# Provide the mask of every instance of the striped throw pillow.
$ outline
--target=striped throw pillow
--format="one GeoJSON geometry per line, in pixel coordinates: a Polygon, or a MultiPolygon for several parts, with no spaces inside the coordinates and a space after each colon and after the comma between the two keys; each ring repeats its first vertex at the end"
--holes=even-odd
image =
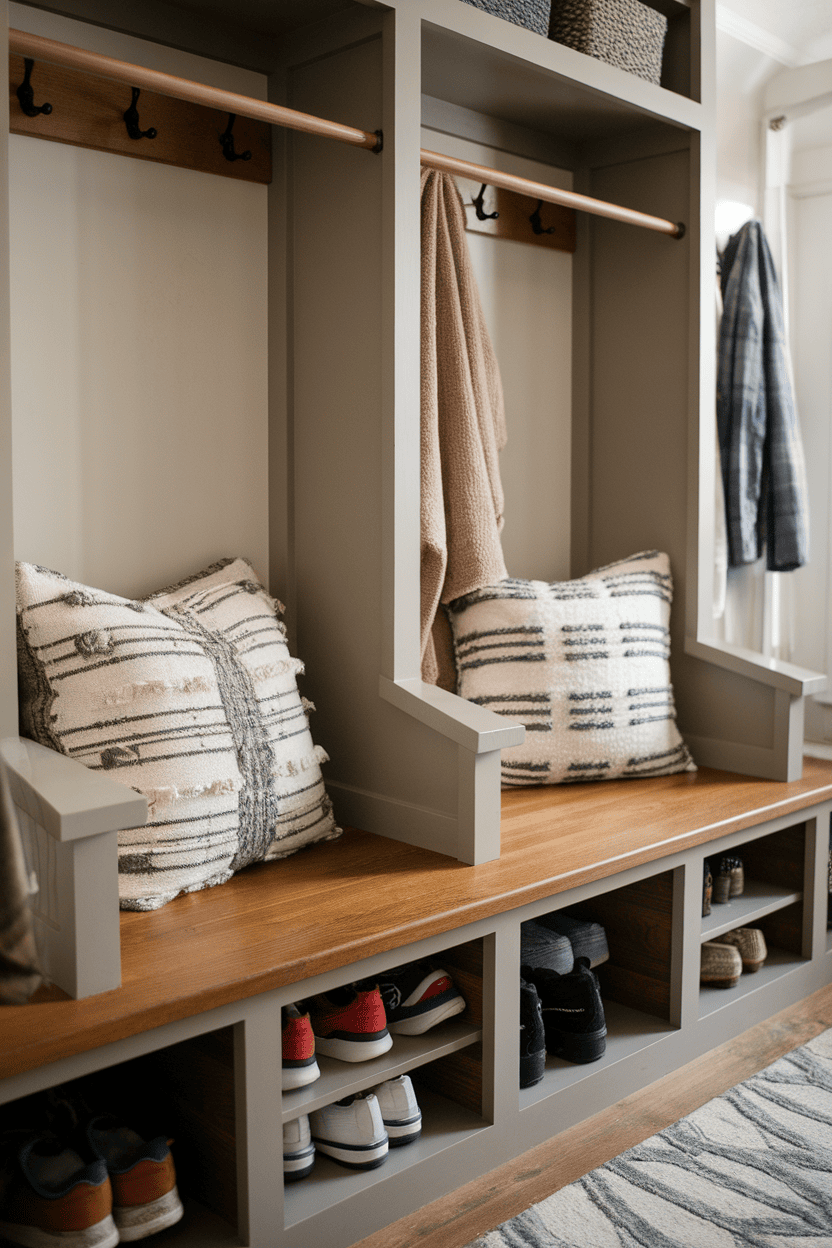
{"type": "Polygon", "coordinates": [[[119,833],[119,890],[122,909],[157,909],[179,894],[223,883],[242,867],[267,859],[283,857],[312,842],[339,836],[319,768],[327,755],[313,743],[295,677],[303,665],[288,654],[280,604],[269,596],[246,560],[223,560],[176,586],[135,602],[71,582],[59,573],[26,563],[17,564],[18,645],[22,733],[146,795],[150,807],[147,825],[119,833]]]}
{"type": "Polygon", "coordinates": [[[651,550],[569,581],[553,583],[508,579],[455,600],[448,606],[460,696],[525,724],[525,743],[502,751],[502,782],[507,787],[666,774],[697,769],[677,729],[669,664],[672,587],[668,556],[651,550]]]}

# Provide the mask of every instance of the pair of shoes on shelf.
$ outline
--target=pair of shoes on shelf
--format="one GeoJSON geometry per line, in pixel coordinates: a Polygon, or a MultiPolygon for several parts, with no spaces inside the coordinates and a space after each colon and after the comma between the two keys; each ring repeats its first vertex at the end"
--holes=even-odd
{"type": "Polygon", "coordinates": [[[767,958],[767,948],[762,930],[755,928],[739,928],[701,944],[700,982],[709,986],[730,988],[736,986],[742,972],[755,973],[761,968],[767,958]]]}
{"type": "MultiPolygon", "coordinates": [[[[573,969],[568,973],[560,974],[547,968],[535,968],[525,965],[521,966],[521,1022],[525,985],[533,987],[540,1002],[546,1053],[574,1063],[588,1063],[602,1058],[606,1048],[606,1021],[597,978],[591,968],[589,956],[576,957],[573,969]]],[[[526,1064],[528,1070],[534,1072],[534,1064],[530,1060],[526,1064]]],[[[524,1052],[521,1042],[521,1079],[524,1052]]]]}
{"type": "Polygon", "coordinates": [[[599,923],[576,918],[563,912],[556,911],[525,922],[521,926],[521,964],[538,969],[546,968],[559,974],[564,974],[572,971],[576,958],[588,957],[592,969],[609,959],[609,949],[605,930],[599,923]]]}
{"type": "Polygon", "coordinates": [[[396,967],[381,974],[377,980],[365,980],[316,995],[304,1004],[304,1013],[296,1006],[285,1007],[283,1015],[283,1089],[300,1087],[315,1080],[320,1074],[315,1053],[351,1062],[370,1060],[388,1051],[394,1042],[390,1033],[419,1035],[466,1009],[466,1002],[445,970],[428,962],[421,961],[396,967]]]}
{"type": "Polygon", "coordinates": [[[316,1053],[346,1061],[358,1062],[374,1058],[389,1050],[393,1042],[388,1029],[383,1002],[377,985],[364,982],[340,987],[314,997],[300,1005],[291,1004],[282,1008],[282,1086],[284,1091],[306,1086],[321,1077],[316,1053]]]}
{"type": "Polygon", "coordinates": [[[404,1075],[387,1081],[367,1091],[350,1096],[285,1124],[283,1132],[284,1180],[292,1182],[307,1176],[312,1171],[316,1151],[331,1157],[342,1166],[351,1169],[370,1169],[381,1165],[387,1156],[389,1147],[403,1146],[415,1141],[421,1133],[422,1117],[409,1075],[404,1075]]]}
{"type": "Polygon", "coordinates": [[[114,1248],[116,1244],[141,1240],[178,1222],[183,1214],[169,1142],[164,1135],[146,1140],[114,1115],[90,1115],[80,1097],[52,1098],[42,1120],[50,1125],[7,1130],[0,1142],[0,1237],[26,1248],[114,1248]],[[78,1105],[83,1106],[83,1117],[78,1117],[78,1105]]]}
{"type": "Polygon", "coordinates": [[[712,900],[715,904],[727,904],[731,898],[741,895],[744,891],[744,868],[742,859],[736,856],[725,856],[721,858],[717,871],[713,876],[712,900]]]}

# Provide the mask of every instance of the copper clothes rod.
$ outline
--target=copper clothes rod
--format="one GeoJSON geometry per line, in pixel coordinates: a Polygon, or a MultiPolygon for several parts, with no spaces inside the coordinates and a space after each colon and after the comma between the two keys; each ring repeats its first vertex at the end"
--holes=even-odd
{"type": "Polygon", "coordinates": [[[15,29],[9,29],[9,51],[14,54],[85,72],[127,85],[283,127],[332,138],[357,147],[380,151],[381,139],[379,134],[330,121],[274,104],[129,63],[124,61],[15,29]]]}
{"type": "MultiPolygon", "coordinates": [[[[16,29],[9,29],[9,49],[11,53],[90,73],[113,81],[291,129],[335,139],[350,145],[378,152],[382,146],[382,132],[369,132],[281,106],[136,65],[16,29]]],[[[475,180],[542,200],[646,228],[678,238],[686,232],[683,224],[502,172],[470,162],[422,149],[420,155],[423,166],[475,180]]]]}
{"type": "Polygon", "coordinates": [[[423,166],[457,175],[534,198],[663,233],[678,239],[684,237],[685,229],[684,223],[678,223],[574,192],[561,189],[474,163],[421,149],[421,162],[423,166]]]}

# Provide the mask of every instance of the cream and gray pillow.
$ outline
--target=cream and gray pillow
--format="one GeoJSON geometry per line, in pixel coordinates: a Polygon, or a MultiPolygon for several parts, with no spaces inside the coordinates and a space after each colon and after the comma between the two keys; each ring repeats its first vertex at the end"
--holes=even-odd
{"type": "Polygon", "coordinates": [[[525,724],[525,743],[502,750],[503,786],[541,785],[573,781],[652,776],[696,769],[677,728],[669,663],[672,584],[667,554],[646,551],[572,581],[551,583],[510,578],[455,600],[447,609],[453,635],[458,695],[525,724]]]}
{"type": "Polygon", "coordinates": [[[181,584],[136,602],[75,583],[56,572],[23,562],[17,565],[18,645],[22,733],[146,795],[150,807],[147,825],[119,833],[119,890],[122,909],[150,910],[160,907],[177,895],[225,882],[238,869],[262,860],[283,857],[308,844],[339,836],[319,768],[327,755],[313,743],[296,679],[303,665],[288,653],[280,603],[270,597],[245,559],[221,561],[181,584]]]}

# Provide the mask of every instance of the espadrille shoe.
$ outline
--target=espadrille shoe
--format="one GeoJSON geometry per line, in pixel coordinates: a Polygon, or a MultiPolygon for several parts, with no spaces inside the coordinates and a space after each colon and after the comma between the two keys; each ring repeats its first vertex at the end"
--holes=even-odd
{"type": "Polygon", "coordinates": [[[764,936],[760,929],[752,928],[739,928],[714,938],[715,942],[735,947],[740,953],[743,971],[747,973],[754,973],[762,967],[767,957],[767,948],[764,936]]]}
{"type": "Polygon", "coordinates": [[[730,988],[738,983],[742,970],[742,959],[738,949],[732,945],[710,940],[701,945],[700,982],[708,986],[730,988]]]}

